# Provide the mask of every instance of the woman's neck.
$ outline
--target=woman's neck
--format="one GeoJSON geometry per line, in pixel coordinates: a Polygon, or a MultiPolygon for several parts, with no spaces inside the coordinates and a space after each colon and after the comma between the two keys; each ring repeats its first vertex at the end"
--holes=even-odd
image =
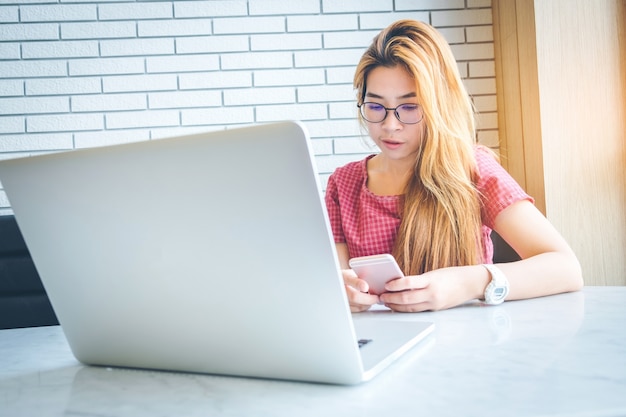
{"type": "Polygon", "coordinates": [[[385,196],[400,195],[404,193],[406,185],[413,172],[414,166],[414,161],[392,160],[386,158],[381,153],[368,160],[367,169],[368,177],[367,186],[370,191],[377,195],[385,196]]]}

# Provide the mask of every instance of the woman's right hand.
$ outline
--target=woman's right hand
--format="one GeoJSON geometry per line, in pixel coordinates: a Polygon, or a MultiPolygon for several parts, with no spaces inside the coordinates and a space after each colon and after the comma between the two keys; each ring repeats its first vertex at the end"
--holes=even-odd
{"type": "Polygon", "coordinates": [[[367,282],[358,278],[357,274],[351,269],[342,269],[342,274],[351,311],[352,312],[362,312],[368,310],[373,305],[379,303],[379,299],[378,296],[368,293],[369,287],[367,282]]]}

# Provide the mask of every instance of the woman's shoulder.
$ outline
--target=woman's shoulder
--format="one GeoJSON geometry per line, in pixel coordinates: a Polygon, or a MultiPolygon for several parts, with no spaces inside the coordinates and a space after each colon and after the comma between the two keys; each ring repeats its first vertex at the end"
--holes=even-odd
{"type": "Polygon", "coordinates": [[[477,169],[477,174],[476,187],[483,201],[485,210],[490,211],[486,225],[493,227],[493,221],[499,212],[514,202],[524,199],[534,202],[534,201],[505,169],[500,163],[497,155],[495,152],[483,145],[474,146],[477,169]]]}
{"type": "Polygon", "coordinates": [[[500,163],[499,156],[491,149],[484,145],[477,144],[473,146],[474,152],[474,156],[476,163],[477,173],[479,178],[486,178],[496,176],[496,177],[500,176],[506,172],[500,163]]]}
{"type": "Polygon", "coordinates": [[[478,164],[487,162],[490,163],[494,162],[499,163],[499,156],[490,148],[484,145],[480,144],[473,145],[474,155],[478,164]]]}
{"type": "Polygon", "coordinates": [[[331,177],[334,181],[342,183],[349,182],[361,181],[367,179],[367,161],[375,155],[369,155],[365,158],[357,161],[350,162],[340,167],[336,168],[331,177]]]}

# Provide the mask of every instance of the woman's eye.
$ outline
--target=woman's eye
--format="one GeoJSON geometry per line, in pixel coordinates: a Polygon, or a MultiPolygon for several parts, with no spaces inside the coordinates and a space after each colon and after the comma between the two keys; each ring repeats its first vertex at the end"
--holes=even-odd
{"type": "Polygon", "coordinates": [[[400,109],[403,111],[409,112],[416,111],[418,107],[418,105],[414,104],[405,104],[400,106],[400,109]]]}
{"type": "Polygon", "coordinates": [[[366,103],[367,110],[378,112],[376,111],[381,111],[385,108],[382,105],[373,103],[366,103]]]}

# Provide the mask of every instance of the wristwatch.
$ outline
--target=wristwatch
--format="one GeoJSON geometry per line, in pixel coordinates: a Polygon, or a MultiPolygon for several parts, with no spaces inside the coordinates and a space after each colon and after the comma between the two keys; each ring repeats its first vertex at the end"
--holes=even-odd
{"type": "Polygon", "coordinates": [[[482,264],[489,272],[491,276],[491,281],[487,286],[484,293],[484,304],[497,305],[502,303],[509,292],[509,284],[507,279],[503,272],[493,264],[482,264]]]}

